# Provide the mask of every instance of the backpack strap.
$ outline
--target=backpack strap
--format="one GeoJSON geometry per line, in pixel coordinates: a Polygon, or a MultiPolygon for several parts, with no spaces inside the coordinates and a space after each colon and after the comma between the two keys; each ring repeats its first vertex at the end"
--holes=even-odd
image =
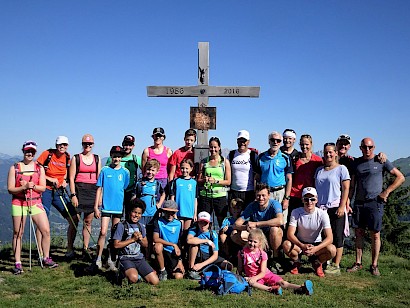
{"type": "Polygon", "coordinates": [[[234,155],[236,150],[231,150],[229,153],[228,157],[230,162],[232,162],[234,158],[234,155]]]}
{"type": "MultiPolygon", "coordinates": [[[[74,177],[74,181],[75,181],[79,172],[80,166],[80,154],[75,154],[74,157],[75,157],[76,167],[76,172],[74,177]]],[[[94,158],[94,159],[96,166],[95,174],[98,175],[98,170],[99,156],[97,154],[93,154],[94,158]]]]}

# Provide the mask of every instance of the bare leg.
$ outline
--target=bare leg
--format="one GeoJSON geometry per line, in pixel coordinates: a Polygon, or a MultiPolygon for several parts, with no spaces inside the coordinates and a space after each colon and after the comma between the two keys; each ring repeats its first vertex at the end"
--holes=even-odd
{"type": "Polygon", "coordinates": [[[165,263],[163,253],[163,244],[159,243],[155,243],[154,246],[154,250],[156,255],[160,270],[163,270],[165,267],[165,263]]]}
{"type": "Polygon", "coordinates": [[[380,250],[381,245],[380,232],[371,231],[372,247],[372,264],[373,266],[377,266],[378,265],[378,261],[380,250]]]}
{"type": "Polygon", "coordinates": [[[270,228],[269,237],[269,242],[270,246],[273,251],[273,257],[278,257],[278,253],[280,248],[282,244],[283,232],[281,228],[277,227],[272,227],[270,228]]]}
{"type": "Polygon", "coordinates": [[[362,263],[363,245],[364,230],[360,228],[356,228],[355,231],[356,238],[355,242],[356,248],[356,263],[360,264],[362,263]]]}
{"type": "Polygon", "coordinates": [[[74,243],[76,235],[77,228],[79,219],[78,220],[78,215],[74,215],[70,217],[72,218],[71,220],[69,216],[65,219],[68,221],[69,225],[67,232],[67,250],[69,251],[73,251],[74,249],[74,243]],[[74,225],[73,223],[74,221],[74,225]]]}
{"type": "MultiPolygon", "coordinates": [[[[50,229],[49,222],[47,216],[45,212],[32,216],[33,221],[37,227],[42,237],[41,238],[42,255],[44,258],[49,257],[50,257],[50,229]]],[[[38,239],[38,244],[40,247],[40,242],[38,239]]]]}
{"type": "Polygon", "coordinates": [[[283,243],[283,245],[282,246],[285,254],[294,261],[296,261],[299,259],[299,255],[301,251],[300,247],[287,240],[283,243]]]}
{"type": "Polygon", "coordinates": [[[101,257],[103,252],[106,237],[109,223],[110,219],[110,217],[102,217],[101,220],[101,227],[99,236],[98,241],[97,257],[101,257]]]}
{"type": "Polygon", "coordinates": [[[341,258],[342,260],[343,251],[343,247],[339,247],[341,248],[336,248],[336,255],[334,259],[334,262],[335,266],[340,266],[341,258]]]}
{"type": "Polygon", "coordinates": [[[22,237],[24,233],[24,228],[26,221],[26,217],[28,216],[13,216],[13,238],[12,245],[15,258],[15,262],[21,262],[22,237]]]}
{"type": "Polygon", "coordinates": [[[85,213],[84,212],[83,228],[83,232],[82,230],[84,245],[84,249],[87,249],[89,246],[91,230],[92,222],[94,215],[94,213],[92,212],[87,214],[85,213]]]}
{"type": "Polygon", "coordinates": [[[189,266],[190,270],[195,264],[196,257],[199,249],[199,246],[195,245],[191,245],[189,249],[189,266]]]}

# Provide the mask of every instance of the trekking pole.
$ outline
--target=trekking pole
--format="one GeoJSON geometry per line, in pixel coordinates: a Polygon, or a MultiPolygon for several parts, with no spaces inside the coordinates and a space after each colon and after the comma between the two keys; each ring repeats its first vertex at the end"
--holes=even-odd
{"type": "MultiPolygon", "coordinates": [[[[30,189],[30,206],[29,210],[30,220],[30,224],[33,232],[39,258],[40,265],[43,270],[43,262],[42,257],[40,253],[40,251],[36,234],[32,218],[32,201],[33,203],[32,194],[32,189],[30,189]]],[[[31,251],[31,242],[30,244],[30,253],[31,251]]],[[[31,236],[30,239],[31,241],[31,236]]],[[[31,268],[30,269],[31,271],[31,268]]]]}
{"type": "MultiPolygon", "coordinates": [[[[90,231],[86,226],[86,229],[88,232],[90,236],[90,237],[94,244],[97,244],[97,240],[96,242],[90,231]]],[[[65,193],[68,199],[70,199],[68,192],[67,191],[65,187],[63,191],[65,193]]],[[[85,225],[84,218],[83,219],[81,215],[79,215],[81,220],[83,224],[84,225],[85,225]]]]}
{"type": "MultiPolygon", "coordinates": [[[[216,231],[216,227],[215,220],[216,217],[214,208],[213,191],[213,185],[214,184],[210,183],[210,193],[211,205],[212,217],[213,225],[212,223],[212,228],[215,232],[216,231]]],[[[212,177],[212,175],[213,174],[209,173],[209,177],[212,177]]]]}

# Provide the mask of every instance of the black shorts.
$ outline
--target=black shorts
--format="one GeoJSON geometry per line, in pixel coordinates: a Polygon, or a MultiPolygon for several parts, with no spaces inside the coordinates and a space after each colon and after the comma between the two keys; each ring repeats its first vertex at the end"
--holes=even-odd
{"type": "Polygon", "coordinates": [[[223,197],[212,198],[206,197],[201,196],[199,199],[199,207],[198,205],[199,211],[197,212],[205,211],[212,215],[212,211],[214,211],[216,216],[219,217],[226,217],[228,208],[227,203],[227,199],[225,196],[223,197]]]}
{"type": "Polygon", "coordinates": [[[94,184],[87,183],[83,183],[77,182],[79,183],[75,183],[78,202],[77,212],[84,213],[88,214],[94,212],[94,207],[97,188],[98,187],[94,184]]]}
{"type": "MultiPolygon", "coordinates": [[[[210,258],[210,254],[202,252],[199,248],[199,250],[197,256],[195,264],[196,263],[200,263],[204,261],[209,259],[210,258]]],[[[225,260],[225,259],[218,255],[218,256],[217,260],[212,263],[213,264],[218,265],[216,266],[221,267],[221,265],[225,260]]]]}
{"type": "Polygon", "coordinates": [[[122,214],[118,214],[106,213],[102,212],[101,214],[101,218],[102,217],[119,218],[120,219],[122,218],[122,214]]]}
{"type": "Polygon", "coordinates": [[[120,264],[124,272],[129,269],[131,268],[135,268],[139,274],[143,277],[145,277],[151,273],[154,272],[153,268],[149,265],[145,259],[146,258],[136,258],[122,257],[120,260],[120,264]]]}
{"type": "Polygon", "coordinates": [[[337,248],[342,248],[344,244],[344,239],[345,217],[345,213],[342,217],[338,217],[337,214],[338,207],[333,207],[335,208],[328,208],[327,212],[329,216],[331,227],[333,235],[333,243],[336,247],[337,248]]]}
{"type": "Polygon", "coordinates": [[[236,191],[231,189],[228,193],[228,204],[230,204],[231,200],[237,198],[243,199],[244,203],[243,209],[249,204],[255,200],[255,191],[236,191]]]}
{"type": "Polygon", "coordinates": [[[355,204],[353,209],[353,213],[352,218],[353,216],[352,226],[355,228],[360,228],[365,229],[367,228],[372,231],[380,232],[382,228],[382,219],[384,212],[384,202],[378,198],[378,200],[373,200],[368,202],[364,202],[364,204],[355,204]]]}
{"type": "Polygon", "coordinates": [[[163,250],[164,261],[166,270],[169,273],[174,273],[179,261],[182,260],[180,256],[176,256],[174,252],[172,253],[169,252],[165,250],[163,250]]]}

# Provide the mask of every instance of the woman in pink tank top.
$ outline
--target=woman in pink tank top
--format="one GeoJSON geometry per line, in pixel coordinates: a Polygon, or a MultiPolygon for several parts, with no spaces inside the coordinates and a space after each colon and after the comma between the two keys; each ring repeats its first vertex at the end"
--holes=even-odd
{"type": "Polygon", "coordinates": [[[145,172],[145,165],[148,160],[154,158],[158,160],[161,164],[159,172],[158,172],[155,177],[162,185],[164,189],[167,185],[168,179],[167,181],[168,175],[168,163],[169,159],[172,155],[172,150],[168,148],[163,145],[163,141],[165,140],[166,136],[163,128],[158,127],[153,130],[152,137],[154,141],[154,145],[151,146],[144,149],[142,156],[142,164],[144,174],[145,172]]]}
{"type": "Polygon", "coordinates": [[[94,139],[92,135],[87,134],[82,137],[82,145],[83,149],[82,153],[74,155],[71,161],[69,173],[71,200],[74,207],[76,207],[79,214],[83,213],[84,217],[82,234],[84,242],[84,256],[88,257],[90,256],[89,245],[92,221],[94,216],[94,206],[97,188],[95,184],[96,184],[101,168],[101,161],[98,155],[95,155],[91,152],[94,145],[94,139]]]}

